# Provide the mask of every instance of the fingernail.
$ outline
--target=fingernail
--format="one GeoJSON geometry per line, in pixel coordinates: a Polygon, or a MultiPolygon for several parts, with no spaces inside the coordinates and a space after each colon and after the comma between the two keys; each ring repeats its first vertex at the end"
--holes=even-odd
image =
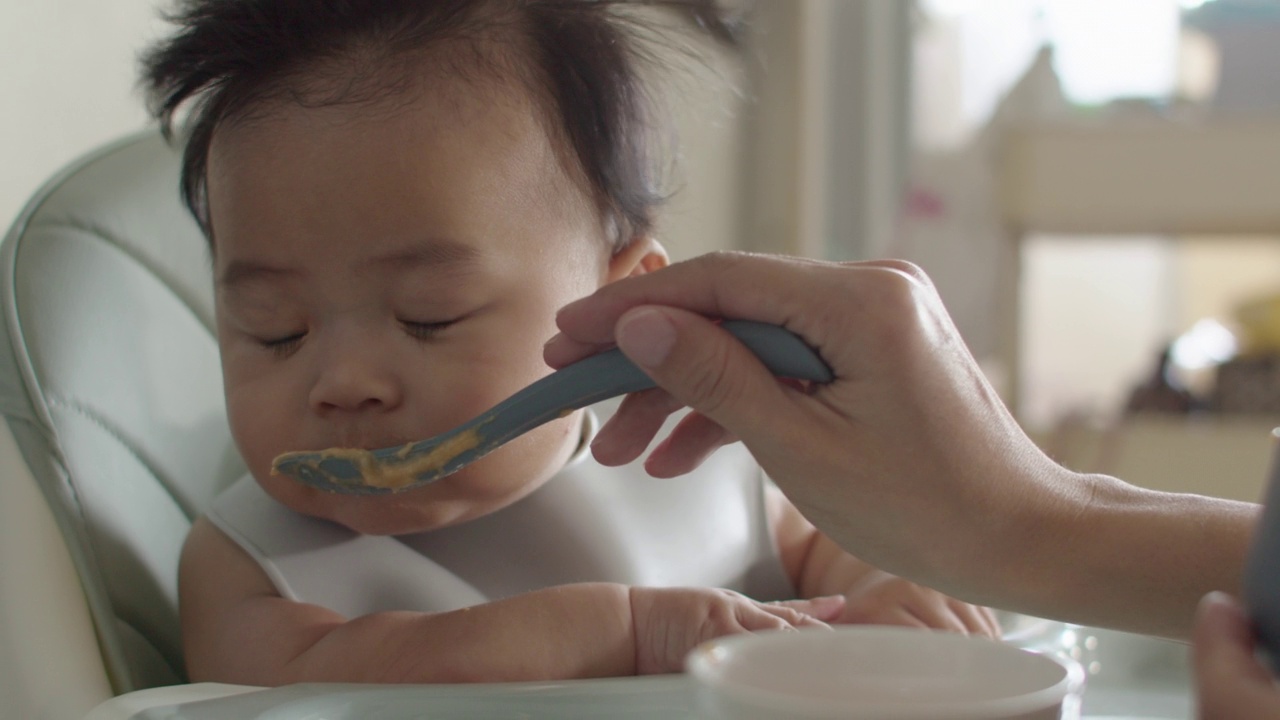
{"type": "Polygon", "coordinates": [[[1239,604],[1233,597],[1226,593],[1218,591],[1212,591],[1203,596],[1199,602],[1196,614],[1200,622],[1206,622],[1213,626],[1220,626],[1241,620],[1245,615],[1239,604]]]}
{"type": "Polygon", "coordinates": [[[676,339],[676,331],[674,326],[664,313],[656,309],[642,308],[628,312],[622,317],[615,328],[616,342],[627,356],[643,368],[658,368],[668,357],[676,339]]]}
{"type": "Polygon", "coordinates": [[[1214,591],[1202,597],[1196,614],[1213,618],[1228,618],[1235,619],[1244,618],[1244,611],[1237,600],[1228,593],[1218,591],[1214,591]]]}
{"type": "Polygon", "coordinates": [[[1211,591],[1202,597],[1200,603],[1201,607],[1218,606],[1233,608],[1237,606],[1236,601],[1229,594],[1219,591],[1211,591]]]}
{"type": "Polygon", "coordinates": [[[608,447],[608,441],[602,441],[601,437],[598,435],[590,440],[589,446],[593,453],[598,449],[608,447]]]}
{"type": "Polygon", "coordinates": [[[566,336],[561,333],[557,333],[544,342],[543,348],[544,352],[558,348],[558,346],[571,344],[566,336]]]}

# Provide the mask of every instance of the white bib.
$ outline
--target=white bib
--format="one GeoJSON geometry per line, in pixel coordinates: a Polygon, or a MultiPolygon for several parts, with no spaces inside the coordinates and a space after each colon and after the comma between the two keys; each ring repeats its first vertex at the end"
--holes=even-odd
{"type": "MultiPolygon", "coordinates": [[[[366,536],[333,523],[295,513],[270,497],[247,475],[215,499],[208,517],[261,564],[283,597],[326,607],[350,618],[387,610],[448,611],[551,586],[580,582],[607,582],[656,587],[716,587],[736,590],[761,601],[794,598],[793,588],[781,564],[765,512],[763,473],[742,446],[723,447],[692,474],[672,479],[656,479],[644,472],[640,461],[619,468],[602,467],[585,449],[599,422],[589,410],[581,449],[563,470],[530,495],[501,510],[454,527],[402,536],[366,536]]],[[[596,406],[608,414],[617,404],[596,406]]]]}

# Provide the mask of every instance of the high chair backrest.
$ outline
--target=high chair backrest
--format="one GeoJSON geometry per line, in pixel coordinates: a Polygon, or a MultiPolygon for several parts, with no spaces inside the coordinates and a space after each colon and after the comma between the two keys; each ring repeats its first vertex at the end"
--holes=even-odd
{"type": "Polygon", "coordinates": [[[178,198],[180,154],[153,131],[117,142],[82,159],[55,178],[34,197],[0,246],[0,409],[63,534],[82,583],[115,692],[183,681],[177,604],[177,566],[181,545],[193,519],[217,492],[245,472],[227,429],[213,319],[212,281],[207,243],[178,198]]]}

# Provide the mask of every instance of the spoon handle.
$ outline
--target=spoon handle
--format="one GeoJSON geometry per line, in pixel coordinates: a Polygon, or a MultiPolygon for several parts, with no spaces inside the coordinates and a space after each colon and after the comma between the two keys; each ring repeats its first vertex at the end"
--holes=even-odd
{"type": "MultiPolygon", "coordinates": [[[[531,384],[467,424],[470,428],[482,426],[487,445],[498,446],[517,436],[567,413],[609,398],[654,387],[655,383],[619,350],[615,348],[573,363],[531,384]]],[[[751,350],[774,376],[826,383],[833,377],[829,368],[803,340],[781,326],[751,321],[731,320],[720,325],[751,350]]]]}

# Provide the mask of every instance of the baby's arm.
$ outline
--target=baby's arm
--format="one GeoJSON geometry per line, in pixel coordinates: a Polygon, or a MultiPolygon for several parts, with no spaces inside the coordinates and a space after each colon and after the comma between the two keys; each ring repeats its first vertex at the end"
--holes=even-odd
{"type": "Polygon", "coordinates": [[[770,519],[783,563],[801,598],[843,594],[847,601],[843,612],[832,622],[843,623],[904,625],[933,628],[999,637],[999,624],[989,609],[954,599],[939,592],[877,569],[845,551],[832,540],[820,532],[775,488],[770,488],[767,498],[770,519]]]}
{"type": "Polygon", "coordinates": [[[442,613],[386,612],[350,619],[324,608],[282,598],[257,563],[207,519],[197,520],[183,550],[180,572],[180,594],[184,651],[191,680],[266,685],[311,681],[356,682],[450,682],[546,680],[680,671],[684,655],[702,640],[734,632],[823,624],[803,612],[832,615],[840,607],[829,602],[762,605],[735,593],[717,590],[632,588],[612,583],[586,583],[549,588],[462,610],[442,613]]]}

